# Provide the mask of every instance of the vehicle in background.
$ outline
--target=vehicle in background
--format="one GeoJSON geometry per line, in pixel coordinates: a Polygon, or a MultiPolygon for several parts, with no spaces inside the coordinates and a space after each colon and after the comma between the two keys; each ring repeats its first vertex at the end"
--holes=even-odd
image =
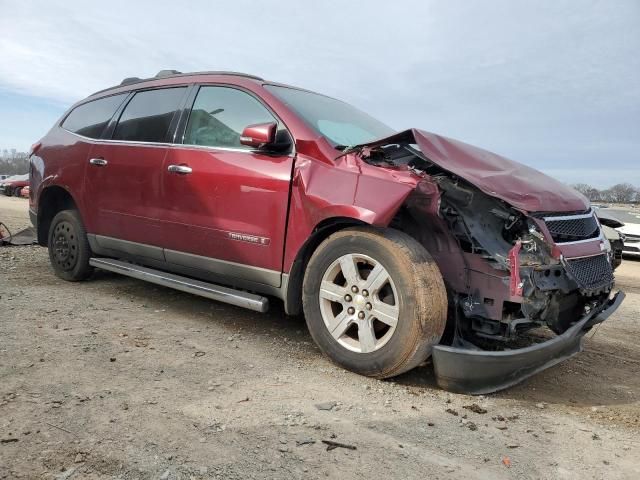
{"type": "Polygon", "coordinates": [[[32,149],[30,213],[40,244],[48,246],[52,269],[62,280],[81,281],[100,268],[259,311],[267,311],[270,295],[283,301],[286,314],[304,313],[311,336],[328,358],[351,371],[380,379],[399,375],[432,357],[438,384],[453,391],[481,394],[506,388],[581,351],[583,335],[617,309],[625,295],[614,290],[611,248],[587,199],[577,191],[529,167],[464,143],[415,128],[398,132],[344,102],[323,95],[244,74],[225,72],[182,73],[164,70],[152,79],[128,78],[75,104],[32,149]],[[528,333],[536,328],[557,334],[546,341],[528,333]]]}
{"type": "Polygon", "coordinates": [[[612,265],[614,270],[618,268],[621,265],[622,261],[624,245],[624,235],[615,229],[608,226],[603,223],[602,226],[602,230],[605,237],[609,242],[611,246],[610,256],[612,265]]]}
{"type": "Polygon", "coordinates": [[[13,175],[7,174],[0,174],[0,182],[1,182],[6,179],[11,177],[13,175]]]}
{"type": "MultiPolygon", "coordinates": [[[[620,223],[615,228],[622,235],[624,244],[622,254],[628,258],[640,258],[640,211],[633,208],[623,209],[618,207],[616,208],[609,208],[605,213],[598,209],[597,214],[602,224],[606,225],[607,219],[612,219],[620,223]]],[[[610,227],[613,224],[609,223],[610,227]]]]}
{"type": "Polygon", "coordinates": [[[622,259],[624,244],[624,235],[616,229],[624,226],[624,224],[608,210],[602,211],[600,207],[595,207],[592,205],[601,224],[603,233],[611,245],[611,250],[610,252],[611,260],[614,270],[622,264],[622,259]]]}
{"type": "Polygon", "coordinates": [[[7,196],[20,196],[20,193],[23,187],[30,185],[29,174],[25,174],[23,175],[18,175],[10,177],[0,182],[0,192],[7,196]]]}
{"type": "Polygon", "coordinates": [[[625,241],[624,239],[623,255],[631,257],[640,258],[640,224],[625,224],[625,226],[617,230],[624,235],[625,241]]]}

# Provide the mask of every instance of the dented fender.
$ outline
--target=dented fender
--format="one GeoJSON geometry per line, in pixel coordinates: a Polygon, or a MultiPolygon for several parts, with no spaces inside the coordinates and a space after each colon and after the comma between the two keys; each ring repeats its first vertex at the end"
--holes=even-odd
{"type": "Polygon", "coordinates": [[[368,165],[363,162],[354,155],[347,155],[338,159],[331,165],[299,154],[295,164],[292,181],[284,263],[284,271],[288,272],[300,249],[319,224],[331,218],[346,218],[374,226],[386,227],[421,179],[411,172],[380,168],[368,165]]]}

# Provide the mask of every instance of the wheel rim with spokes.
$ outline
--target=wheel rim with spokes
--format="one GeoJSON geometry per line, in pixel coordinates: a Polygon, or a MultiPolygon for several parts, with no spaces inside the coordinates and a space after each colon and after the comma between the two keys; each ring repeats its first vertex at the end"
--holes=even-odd
{"type": "Polygon", "coordinates": [[[59,267],[66,271],[72,270],[75,266],[77,262],[78,250],[78,239],[73,227],[70,222],[64,221],[55,224],[53,236],[53,258],[59,267]]]}
{"type": "Polygon", "coordinates": [[[323,275],[319,291],[320,309],[325,326],[333,338],[343,347],[356,353],[371,353],[383,347],[391,338],[397,326],[399,315],[398,295],[393,279],[382,264],[369,256],[361,254],[346,254],[335,260],[327,269],[323,275]]]}

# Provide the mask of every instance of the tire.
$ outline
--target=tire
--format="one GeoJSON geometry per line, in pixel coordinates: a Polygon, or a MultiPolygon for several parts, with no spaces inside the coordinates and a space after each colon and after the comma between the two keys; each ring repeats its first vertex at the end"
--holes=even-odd
{"type": "Polygon", "coordinates": [[[350,371],[375,378],[393,377],[414,368],[430,356],[433,346],[438,343],[445,329],[448,305],[445,287],[440,271],[428,252],[413,238],[397,230],[356,227],[342,230],[329,236],[316,250],[308,263],[303,284],[303,308],[310,333],[321,350],[335,363],[350,371]]]}
{"type": "Polygon", "coordinates": [[[84,226],[77,210],[64,210],[56,214],[51,223],[48,235],[48,248],[50,261],[55,274],[62,279],[69,281],[80,281],[85,279],[92,273],[93,269],[89,264],[91,252],[84,226]]]}
{"type": "Polygon", "coordinates": [[[13,196],[18,197],[20,197],[21,192],[22,188],[21,187],[17,187],[13,192],[13,196]]]}

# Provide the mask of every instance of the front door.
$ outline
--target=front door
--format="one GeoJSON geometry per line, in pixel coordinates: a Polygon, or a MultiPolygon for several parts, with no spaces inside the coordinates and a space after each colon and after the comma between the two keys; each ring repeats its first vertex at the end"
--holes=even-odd
{"type": "Polygon", "coordinates": [[[169,148],[164,163],[162,183],[165,195],[164,211],[162,216],[163,242],[167,262],[208,272],[229,278],[233,277],[274,286],[280,286],[289,190],[294,159],[291,151],[279,154],[260,153],[240,144],[239,138],[245,126],[256,123],[277,122],[281,134],[287,134],[282,125],[260,100],[248,93],[235,88],[218,86],[201,86],[197,94],[184,133],[183,145],[175,145],[169,148]]]}
{"type": "Polygon", "coordinates": [[[101,247],[162,260],[162,248],[148,248],[152,246],[160,247],[162,235],[159,219],[161,215],[163,198],[162,170],[168,150],[168,137],[187,87],[179,87],[142,91],[135,94],[123,110],[110,140],[97,141],[92,147],[86,168],[85,187],[86,204],[94,221],[93,233],[97,235],[96,240],[101,247]]]}

